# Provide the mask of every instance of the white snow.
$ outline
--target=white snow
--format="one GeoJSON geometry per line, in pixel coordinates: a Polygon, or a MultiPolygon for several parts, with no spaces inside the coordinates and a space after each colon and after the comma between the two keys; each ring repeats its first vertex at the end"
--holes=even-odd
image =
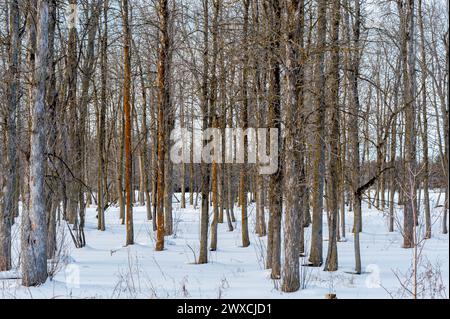
{"type": "MultiPolygon", "coordinates": [[[[61,223],[58,236],[65,239],[58,263],[49,266],[56,269],[56,275],[40,287],[25,288],[20,285],[18,259],[20,243],[19,217],[13,227],[13,249],[15,270],[0,274],[0,298],[322,298],[329,292],[336,293],[338,298],[410,298],[400,284],[407,285],[414,250],[401,248],[402,238],[400,232],[388,233],[387,214],[363,204],[363,232],[361,236],[361,251],[364,274],[359,275],[351,274],[354,268],[352,222],[352,212],[346,214],[346,240],[338,243],[339,270],[333,273],[325,272],[322,268],[301,267],[303,289],[295,293],[282,293],[278,288],[282,282],[270,280],[270,271],[264,269],[266,238],[258,238],[254,233],[255,205],[249,207],[249,227],[251,235],[251,245],[246,248],[241,248],[240,210],[235,208],[236,221],[234,232],[228,232],[226,223],[218,225],[218,251],[209,253],[209,263],[204,265],[195,264],[199,248],[199,211],[192,208],[180,209],[178,203],[174,203],[174,224],[175,234],[165,238],[165,251],[159,252],[154,251],[154,234],[151,221],[146,220],[145,207],[134,207],[134,221],[135,245],[125,248],[125,226],[120,224],[118,209],[113,207],[106,212],[106,232],[98,231],[95,206],[87,209],[86,232],[87,247],[75,249],[68,233],[67,226],[61,223]]],[[[435,208],[438,194],[433,192],[431,203],[433,210],[433,237],[423,243],[418,275],[423,279],[419,290],[423,288],[422,297],[448,298],[449,266],[449,236],[440,234],[442,207],[435,208]],[[433,273],[432,269],[439,265],[441,270],[433,273]],[[425,266],[428,259],[432,267],[425,266]],[[439,288],[441,281],[444,288],[439,288]]],[[[310,227],[306,231],[306,245],[309,246],[310,227]]],[[[327,235],[326,216],[324,216],[324,232],[325,240],[327,235]]],[[[324,261],[326,256],[328,242],[324,240],[324,261]]],[[[402,209],[396,211],[401,221],[402,209]]],[[[301,263],[306,263],[308,259],[302,258],[301,263]]],[[[441,204],[444,198],[442,193],[441,204]]]]}

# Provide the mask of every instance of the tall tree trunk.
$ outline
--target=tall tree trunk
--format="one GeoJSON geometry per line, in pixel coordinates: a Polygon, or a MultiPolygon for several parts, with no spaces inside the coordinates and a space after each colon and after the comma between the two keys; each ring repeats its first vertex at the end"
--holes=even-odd
{"type": "MultiPolygon", "coordinates": [[[[209,99],[210,111],[212,115],[212,122],[213,128],[219,128],[218,120],[218,113],[216,109],[217,95],[217,76],[216,71],[217,67],[218,47],[218,28],[221,0],[213,0],[213,6],[212,37],[213,46],[212,55],[211,71],[210,92],[209,99]]],[[[211,224],[211,237],[210,250],[213,251],[217,250],[217,232],[219,220],[219,201],[218,186],[219,182],[218,177],[218,164],[216,158],[218,157],[214,154],[212,163],[211,176],[211,187],[213,210],[213,220],[211,224]]],[[[214,153],[221,151],[214,149],[214,153]]]]}
{"type": "MultiPolygon", "coordinates": [[[[359,134],[358,129],[353,129],[350,134],[349,152],[350,164],[352,168],[351,177],[351,187],[353,194],[353,200],[354,222],[353,228],[354,238],[355,264],[355,272],[360,275],[361,271],[361,261],[359,235],[361,231],[362,222],[361,221],[361,196],[357,191],[359,187],[360,169],[359,134]]],[[[360,0],[355,0],[354,11],[355,16],[354,21],[352,42],[354,49],[350,64],[350,75],[351,99],[350,108],[349,127],[358,128],[358,119],[360,110],[358,85],[360,58],[360,0]]]]}
{"type": "Polygon", "coordinates": [[[105,178],[105,132],[106,134],[105,125],[105,121],[107,105],[107,86],[108,70],[107,65],[108,61],[107,54],[108,28],[108,10],[109,0],[104,1],[103,14],[103,32],[101,40],[101,100],[99,113],[98,140],[98,154],[99,158],[98,171],[98,193],[97,198],[98,226],[98,230],[105,231],[105,216],[104,212],[105,202],[104,204],[105,196],[105,189],[108,185],[104,184],[105,178]]]}
{"type": "Polygon", "coordinates": [[[426,55],[425,50],[425,38],[423,17],[422,4],[422,0],[418,0],[418,14],[420,34],[421,67],[421,74],[422,72],[421,81],[422,107],[422,121],[419,120],[419,123],[422,123],[422,132],[423,154],[423,180],[424,202],[425,224],[425,238],[431,238],[431,216],[430,209],[429,186],[429,177],[430,171],[429,166],[428,145],[428,126],[427,103],[427,92],[426,88],[427,74],[426,55]]]}
{"type": "MultiPolygon", "coordinates": [[[[210,171],[209,164],[202,160],[201,167],[201,204],[200,227],[200,251],[198,260],[198,264],[203,264],[208,262],[208,237],[209,215],[209,201],[210,179],[210,171]]],[[[202,131],[205,132],[211,123],[210,120],[211,113],[210,112],[208,100],[209,93],[208,86],[209,78],[208,80],[209,62],[208,60],[209,56],[208,44],[209,16],[209,9],[208,0],[203,0],[202,4],[203,6],[203,14],[204,18],[203,25],[203,69],[201,89],[201,99],[202,125],[202,131]]],[[[203,148],[207,145],[207,141],[203,137],[202,144],[203,148]]]]}
{"type": "Polygon", "coordinates": [[[284,147],[285,157],[284,187],[285,199],[284,240],[284,257],[282,290],[285,292],[293,292],[298,290],[300,286],[299,258],[300,256],[300,229],[302,226],[300,222],[303,219],[302,208],[299,201],[303,195],[297,192],[298,186],[299,173],[303,171],[303,154],[297,155],[299,143],[295,139],[303,139],[299,134],[296,112],[303,112],[303,101],[300,101],[299,88],[300,81],[299,76],[301,66],[299,66],[299,51],[303,48],[296,48],[297,44],[303,36],[303,29],[304,1],[290,0],[287,5],[287,12],[288,24],[285,42],[286,52],[287,103],[285,117],[285,143],[284,147]]]}
{"type": "Polygon", "coordinates": [[[125,182],[126,204],[126,245],[134,245],[133,219],[132,202],[132,152],[131,148],[132,146],[131,137],[132,133],[131,122],[131,103],[130,99],[131,85],[131,60],[130,56],[131,38],[131,33],[129,23],[129,13],[128,0],[122,0],[122,18],[124,30],[124,85],[123,100],[124,106],[123,111],[125,115],[125,122],[124,131],[125,139],[124,143],[125,151],[125,182]]]}
{"type": "Polygon", "coordinates": [[[322,223],[323,215],[323,203],[325,159],[324,153],[325,111],[325,73],[324,68],[326,37],[326,0],[319,0],[318,4],[317,37],[317,49],[314,72],[316,77],[315,89],[316,101],[315,110],[316,114],[315,123],[315,130],[312,154],[312,205],[313,213],[310,255],[309,260],[310,264],[316,267],[321,265],[323,261],[323,241],[322,237],[323,227],[322,223]]]}
{"type": "Polygon", "coordinates": [[[30,30],[30,44],[36,42],[35,61],[30,66],[31,70],[35,73],[34,80],[31,85],[34,97],[31,101],[32,102],[30,142],[31,147],[29,167],[30,185],[29,183],[30,195],[28,206],[24,211],[22,219],[22,284],[27,287],[42,284],[47,280],[47,234],[44,191],[45,165],[44,155],[45,149],[45,100],[48,62],[48,21],[49,5],[47,0],[33,1],[32,10],[37,10],[35,17],[30,24],[28,28],[34,28],[33,24],[36,23],[36,32],[30,30]]]}
{"type": "Polygon", "coordinates": [[[164,212],[164,195],[165,161],[165,134],[166,112],[170,102],[169,96],[168,77],[168,62],[169,48],[168,25],[168,0],[159,0],[158,6],[159,28],[159,40],[160,44],[159,49],[157,73],[158,99],[158,113],[157,117],[158,121],[158,162],[157,185],[157,214],[156,218],[157,228],[157,235],[156,250],[161,252],[164,248],[164,237],[165,233],[164,212]]]}
{"type": "Polygon", "coordinates": [[[415,218],[414,214],[416,205],[416,173],[415,162],[416,158],[415,115],[415,109],[416,105],[415,100],[415,66],[414,23],[414,0],[408,0],[407,3],[402,0],[398,2],[398,7],[400,19],[401,37],[401,50],[403,73],[404,96],[405,114],[405,162],[404,183],[405,197],[403,229],[403,248],[412,248],[414,245],[414,228],[415,218]]]}
{"type": "MultiPolygon", "coordinates": [[[[77,84],[78,80],[77,71],[78,67],[77,48],[77,42],[78,34],[76,24],[76,14],[77,0],[70,0],[69,5],[70,3],[71,17],[73,20],[69,21],[69,36],[67,50],[67,67],[66,69],[67,75],[66,79],[67,83],[67,88],[68,118],[68,147],[66,157],[66,159],[74,171],[76,161],[75,154],[77,146],[76,135],[78,119],[77,110],[77,84]]],[[[78,216],[76,185],[78,182],[73,180],[73,177],[70,183],[67,179],[67,195],[68,199],[67,208],[67,216],[69,223],[74,225],[77,221],[77,214],[78,216]]],[[[69,175],[66,172],[65,175],[69,175]]]]}
{"type": "MultiPolygon", "coordinates": [[[[266,106],[264,93],[266,92],[265,87],[265,77],[263,80],[262,72],[263,68],[258,57],[254,61],[254,79],[255,83],[254,87],[256,103],[256,110],[255,114],[256,120],[256,126],[259,128],[263,127],[264,120],[263,119],[263,114],[266,106]]],[[[256,171],[255,181],[256,185],[256,232],[261,238],[267,235],[265,216],[264,193],[265,195],[264,182],[264,177],[256,171]]],[[[253,22],[257,33],[261,32],[260,18],[259,1],[257,0],[253,0],[253,22]]],[[[261,166],[259,156],[257,158],[257,167],[261,166]]],[[[258,155],[260,145],[256,144],[258,155]]],[[[257,134],[257,141],[259,137],[257,134]]]]}
{"type": "Polygon", "coordinates": [[[8,113],[6,118],[8,134],[8,153],[6,187],[3,204],[0,208],[0,271],[6,271],[11,269],[11,227],[15,214],[15,208],[17,205],[15,201],[16,181],[17,177],[17,151],[16,114],[19,107],[19,87],[20,83],[19,72],[20,40],[19,31],[20,17],[18,0],[12,0],[10,4],[9,13],[10,14],[9,21],[10,44],[9,48],[8,91],[8,113]]]}
{"type": "Polygon", "coordinates": [[[242,246],[247,248],[250,244],[248,229],[247,199],[248,195],[247,188],[247,176],[248,144],[248,137],[245,131],[247,130],[248,126],[248,68],[249,59],[248,46],[248,27],[249,5],[249,0],[243,0],[244,10],[243,35],[243,60],[242,83],[242,103],[240,115],[241,117],[241,126],[244,133],[244,143],[243,147],[244,157],[244,162],[241,166],[240,171],[240,186],[239,188],[240,192],[239,197],[241,209],[241,221],[242,225],[241,229],[242,235],[242,246]]]}
{"type": "Polygon", "coordinates": [[[269,92],[268,115],[268,127],[278,129],[278,149],[276,154],[274,154],[278,161],[277,173],[270,175],[269,188],[269,209],[270,213],[268,229],[266,268],[271,268],[271,279],[279,279],[281,274],[280,266],[281,258],[281,226],[282,204],[282,194],[281,187],[283,175],[281,161],[281,119],[280,100],[281,96],[280,75],[280,63],[278,59],[279,49],[280,51],[281,5],[279,0],[272,0],[268,2],[263,2],[266,13],[269,18],[269,23],[270,37],[268,45],[269,53],[269,79],[268,88],[269,92]]]}
{"type": "MultiPolygon", "coordinates": [[[[46,119],[47,141],[47,154],[55,154],[57,146],[57,112],[56,108],[58,103],[55,68],[55,37],[57,5],[56,0],[50,0],[49,5],[48,48],[48,86],[46,94],[46,111],[48,115],[46,119]]],[[[57,250],[56,235],[56,215],[57,209],[60,204],[60,199],[58,191],[57,181],[53,180],[47,183],[46,192],[47,230],[47,259],[53,259],[57,250]]],[[[50,174],[57,174],[57,167],[48,155],[47,157],[47,169],[50,174]]]]}
{"type": "Polygon", "coordinates": [[[337,221],[339,212],[338,201],[338,187],[339,173],[338,169],[339,153],[339,124],[338,120],[339,102],[339,34],[340,12],[340,0],[333,0],[331,16],[332,14],[331,46],[332,45],[331,51],[330,82],[330,111],[331,133],[329,137],[330,148],[329,161],[329,192],[328,196],[330,205],[327,207],[328,213],[328,249],[325,267],[325,271],[336,271],[338,268],[337,235],[336,233],[338,225],[337,221]]]}

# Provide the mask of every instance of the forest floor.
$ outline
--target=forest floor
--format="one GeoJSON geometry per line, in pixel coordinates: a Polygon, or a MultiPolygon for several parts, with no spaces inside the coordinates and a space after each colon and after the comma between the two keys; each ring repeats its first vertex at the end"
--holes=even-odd
{"type": "MultiPolygon", "coordinates": [[[[363,274],[353,275],[354,263],[353,235],[351,229],[353,217],[351,211],[346,214],[346,238],[338,244],[339,270],[332,273],[323,271],[323,268],[301,267],[302,289],[295,293],[283,293],[278,289],[281,283],[270,279],[270,271],[264,269],[266,242],[267,238],[260,238],[254,233],[255,205],[249,207],[249,224],[251,245],[246,248],[241,248],[240,210],[235,208],[236,221],[234,232],[229,232],[225,223],[218,226],[218,250],[209,254],[209,263],[202,265],[195,264],[199,249],[199,211],[192,208],[180,209],[178,203],[173,203],[174,235],[166,238],[164,252],[154,251],[155,237],[151,221],[146,220],[145,207],[134,207],[134,225],[135,245],[125,248],[125,226],[120,224],[118,208],[110,208],[106,213],[106,232],[97,231],[96,210],[94,206],[87,210],[86,231],[86,248],[75,249],[66,226],[60,226],[58,236],[62,243],[57,262],[48,265],[55,275],[40,287],[25,288],[20,285],[20,279],[10,279],[21,276],[19,270],[0,274],[0,298],[324,298],[326,293],[336,293],[338,298],[412,298],[406,290],[411,288],[413,249],[401,249],[402,237],[397,226],[401,224],[402,209],[397,210],[398,218],[395,232],[389,234],[387,224],[387,213],[368,208],[367,203],[363,204],[363,231],[361,235],[361,247],[363,274]]],[[[419,297],[434,298],[449,298],[449,236],[440,234],[442,207],[437,207],[438,193],[432,193],[431,206],[433,210],[433,237],[419,246],[418,285],[419,297]]],[[[20,242],[19,217],[13,228],[13,254],[17,269],[20,242]]],[[[324,214],[324,260],[327,252],[327,219],[324,214]]],[[[309,247],[310,227],[306,231],[306,247],[309,247]]],[[[301,264],[307,263],[307,259],[302,257],[301,264]]],[[[439,201],[444,199],[443,193],[439,201]]]]}

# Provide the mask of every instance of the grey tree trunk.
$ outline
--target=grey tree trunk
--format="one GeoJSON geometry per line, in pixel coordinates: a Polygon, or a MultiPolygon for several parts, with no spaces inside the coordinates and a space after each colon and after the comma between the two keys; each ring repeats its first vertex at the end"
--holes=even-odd
{"type": "MultiPolygon", "coordinates": [[[[210,164],[206,163],[202,160],[201,167],[201,204],[200,227],[200,251],[198,259],[198,264],[203,264],[208,262],[208,238],[209,216],[209,202],[210,180],[210,164]]],[[[211,123],[210,118],[211,117],[208,100],[209,93],[208,84],[208,78],[209,64],[208,60],[209,52],[208,48],[209,10],[208,0],[203,0],[203,13],[204,19],[203,24],[203,68],[201,92],[202,131],[205,131],[211,123]]],[[[207,141],[203,140],[202,145],[204,148],[207,144],[207,141]]]]}
{"type": "MultiPolygon", "coordinates": [[[[59,103],[57,95],[55,68],[55,37],[57,5],[56,0],[49,1],[48,57],[48,87],[46,95],[46,111],[48,115],[46,118],[47,152],[55,155],[57,147],[57,121],[58,117],[56,108],[59,103]]],[[[58,192],[58,185],[57,181],[53,180],[47,183],[46,192],[47,230],[47,259],[53,259],[57,250],[56,235],[56,215],[58,207],[60,204],[60,195],[58,192]]],[[[48,155],[47,157],[47,174],[51,174],[57,172],[57,167],[48,155]]]]}
{"type": "Polygon", "coordinates": [[[403,234],[403,248],[411,248],[414,246],[414,225],[415,221],[414,212],[416,205],[416,160],[415,113],[415,106],[416,108],[415,97],[416,92],[415,85],[415,66],[414,23],[414,0],[408,0],[408,3],[401,1],[397,2],[400,19],[400,35],[404,94],[405,116],[405,159],[404,188],[405,192],[404,197],[405,202],[404,209],[403,234]]]}
{"type": "MultiPolygon", "coordinates": [[[[69,36],[67,50],[67,66],[66,70],[67,94],[68,111],[67,118],[67,143],[66,160],[74,171],[75,163],[76,163],[75,154],[78,143],[76,140],[78,118],[77,111],[77,92],[78,72],[77,45],[78,33],[76,25],[76,21],[70,21],[69,30],[69,36]]],[[[70,174],[66,173],[67,203],[67,218],[70,224],[74,225],[77,221],[78,210],[77,207],[77,200],[78,196],[76,188],[77,182],[69,178],[70,174]]],[[[77,0],[70,0],[71,9],[74,9],[77,5],[77,0]]],[[[74,19],[76,15],[71,13],[72,18],[74,19]]]]}
{"type": "Polygon", "coordinates": [[[423,160],[423,180],[424,202],[425,224],[425,238],[431,238],[431,216],[430,209],[429,186],[429,173],[430,175],[428,149],[429,145],[428,140],[428,125],[427,102],[427,92],[426,88],[427,72],[425,46],[425,40],[423,16],[422,5],[422,0],[418,0],[418,14],[420,34],[421,71],[422,75],[421,77],[422,105],[422,121],[418,120],[422,125],[423,160]]]}
{"type": "MultiPolygon", "coordinates": [[[[249,8],[250,0],[243,0],[244,11],[243,32],[243,59],[242,82],[242,103],[240,115],[241,119],[241,126],[244,131],[248,128],[248,66],[249,60],[248,45],[248,28],[249,8]]],[[[247,187],[248,182],[247,179],[247,167],[246,163],[248,158],[248,136],[245,134],[243,147],[244,157],[244,162],[241,166],[240,171],[240,190],[239,197],[241,209],[241,221],[242,225],[241,229],[242,235],[242,247],[248,247],[250,244],[248,228],[248,215],[247,210],[248,206],[247,201],[248,194],[247,187]]]]}
{"type": "Polygon", "coordinates": [[[269,177],[269,193],[268,197],[270,214],[269,217],[266,264],[266,268],[271,268],[271,279],[279,279],[281,276],[281,228],[282,204],[282,177],[283,179],[281,151],[282,146],[281,135],[281,108],[280,95],[281,91],[280,66],[280,62],[278,56],[280,48],[281,30],[281,4],[279,0],[272,0],[267,2],[263,2],[265,12],[268,18],[270,36],[268,46],[269,53],[268,98],[268,120],[267,118],[268,127],[277,129],[279,133],[278,136],[278,149],[275,155],[278,160],[277,172],[269,177]]]}
{"type": "Polygon", "coordinates": [[[17,152],[16,115],[19,104],[19,64],[20,46],[19,25],[20,21],[19,4],[19,0],[14,0],[10,2],[9,15],[9,28],[10,36],[8,80],[8,113],[6,118],[8,134],[8,159],[6,167],[7,171],[6,182],[6,189],[4,195],[3,205],[0,205],[0,271],[6,271],[11,269],[11,227],[15,214],[15,208],[17,204],[15,201],[16,182],[17,176],[17,152]]]}
{"type": "MultiPolygon", "coordinates": [[[[359,133],[357,129],[351,131],[349,138],[349,156],[352,169],[351,176],[351,188],[353,195],[354,224],[353,226],[354,240],[355,264],[355,272],[360,275],[361,271],[361,261],[359,237],[361,230],[361,197],[356,193],[359,187],[360,169],[359,133]]],[[[351,58],[349,75],[350,79],[351,95],[349,127],[359,127],[358,120],[360,110],[358,86],[360,50],[360,0],[355,0],[354,11],[355,16],[353,28],[353,34],[352,43],[354,50],[351,58]]]]}
{"type": "MultiPolygon", "coordinates": [[[[212,124],[214,128],[219,128],[219,124],[218,113],[216,109],[217,97],[217,76],[216,71],[217,67],[218,47],[218,28],[220,9],[220,0],[213,0],[213,12],[212,31],[211,29],[213,46],[212,55],[210,90],[209,99],[210,111],[212,115],[212,124]]],[[[212,164],[211,175],[211,186],[213,210],[213,219],[211,225],[211,236],[210,251],[217,251],[217,234],[219,219],[219,182],[218,169],[219,164],[214,157],[212,164]]],[[[218,150],[214,150],[216,153],[218,150]]]]}
{"type": "Polygon", "coordinates": [[[330,111],[331,133],[329,137],[330,148],[329,159],[329,192],[328,196],[330,205],[327,207],[328,213],[328,249],[325,267],[325,271],[336,271],[338,268],[337,235],[338,223],[337,223],[339,211],[338,202],[338,187],[339,173],[338,169],[339,155],[339,124],[338,120],[339,104],[339,34],[340,12],[340,0],[334,0],[332,6],[331,52],[330,81],[330,111]]]}
{"type": "MultiPolygon", "coordinates": [[[[303,66],[299,66],[299,51],[304,48],[296,48],[297,44],[303,35],[303,31],[304,1],[290,0],[287,6],[287,17],[289,21],[285,38],[286,58],[286,67],[287,101],[285,117],[285,142],[284,149],[285,163],[284,182],[285,204],[284,233],[284,260],[282,278],[282,290],[285,292],[293,292],[298,290],[300,286],[300,273],[299,269],[300,245],[300,230],[303,226],[301,222],[303,215],[301,211],[302,208],[299,201],[303,195],[297,192],[300,174],[304,170],[302,166],[304,162],[302,156],[305,154],[296,155],[301,150],[297,147],[303,142],[297,143],[297,139],[302,140],[297,122],[298,113],[295,112],[303,113],[303,103],[300,99],[299,85],[300,80],[299,76],[300,70],[303,66]]],[[[300,186],[302,191],[305,186],[300,186]]]]}
{"type": "Polygon", "coordinates": [[[132,185],[132,145],[131,138],[132,140],[131,101],[131,57],[130,53],[131,43],[131,34],[129,22],[129,9],[128,0],[122,0],[122,18],[124,30],[124,68],[123,109],[125,120],[124,132],[125,138],[124,144],[125,152],[125,189],[126,201],[125,205],[126,209],[126,245],[134,245],[134,240],[133,219],[132,194],[133,190],[132,185]]]}
{"type": "Polygon", "coordinates": [[[45,149],[45,101],[48,60],[48,21],[49,7],[48,0],[37,0],[35,20],[29,26],[30,29],[35,27],[32,26],[36,20],[36,31],[35,33],[30,30],[30,44],[36,40],[35,62],[29,66],[35,74],[31,87],[34,97],[32,102],[30,142],[31,148],[29,167],[30,182],[29,187],[30,191],[28,207],[24,210],[22,220],[22,284],[27,287],[43,284],[47,278],[47,234],[44,191],[45,165],[44,155],[45,149]]]}
{"type": "Polygon", "coordinates": [[[315,130],[312,154],[312,185],[311,189],[312,193],[312,225],[311,244],[309,260],[311,266],[319,267],[323,261],[323,240],[322,236],[323,228],[323,205],[325,158],[324,142],[325,122],[325,70],[324,72],[326,36],[326,9],[327,1],[323,0],[319,0],[318,4],[317,37],[317,53],[315,63],[315,93],[316,97],[315,104],[315,130]]]}
{"type": "Polygon", "coordinates": [[[97,197],[98,229],[105,232],[105,216],[104,212],[105,202],[104,204],[105,196],[105,189],[108,185],[104,185],[105,177],[105,131],[105,121],[107,105],[107,86],[108,70],[107,66],[108,60],[107,53],[108,31],[108,25],[107,21],[108,15],[108,8],[109,0],[104,1],[103,14],[103,32],[101,40],[101,103],[99,113],[98,136],[98,154],[99,158],[98,171],[98,193],[97,197]]]}
{"type": "Polygon", "coordinates": [[[168,22],[169,16],[167,0],[160,0],[158,4],[159,30],[159,42],[160,42],[158,58],[157,78],[158,92],[158,111],[157,115],[158,127],[158,155],[157,164],[158,168],[157,173],[157,212],[156,216],[157,234],[157,238],[155,250],[160,251],[164,250],[164,243],[165,227],[164,212],[165,172],[165,150],[166,110],[169,106],[170,101],[168,77],[169,75],[168,69],[169,53],[169,48],[170,44],[168,32],[168,22]]]}

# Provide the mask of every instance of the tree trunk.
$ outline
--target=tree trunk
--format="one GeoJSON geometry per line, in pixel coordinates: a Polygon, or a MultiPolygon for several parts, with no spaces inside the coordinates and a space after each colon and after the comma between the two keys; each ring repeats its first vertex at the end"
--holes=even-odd
{"type": "MultiPolygon", "coordinates": [[[[74,171],[76,161],[75,154],[77,146],[76,135],[76,129],[78,121],[77,108],[77,83],[78,79],[77,74],[78,65],[77,56],[77,42],[78,34],[76,26],[77,22],[74,20],[69,22],[69,36],[67,50],[67,66],[66,70],[67,74],[66,79],[67,83],[67,87],[68,119],[68,146],[66,159],[74,171]]],[[[67,208],[67,216],[69,223],[73,225],[76,223],[78,214],[77,207],[77,199],[76,186],[77,182],[72,179],[67,184],[67,195],[68,199],[67,208]]],[[[76,10],[77,2],[76,0],[70,0],[71,10],[76,10]]],[[[71,18],[75,18],[76,14],[71,11],[71,18]]]]}
{"type": "MultiPolygon", "coordinates": [[[[220,9],[220,0],[213,0],[213,7],[212,38],[213,45],[211,69],[210,93],[209,98],[210,111],[212,115],[212,124],[213,128],[219,128],[218,117],[218,113],[216,109],[217,95],[217,76],[216,71],[218,51],[218,28],[220,9]]],[[[211,176],[211,187],[213,210],[213,220],[211,224],[211,236],[210,251],[217,251],[217,232],[219,220],[219,195],[218,164],[216,158],[218,157],[214,154],[212,163],[211,176]]],[[[221,151],[214,149],[214,153],[221,151]]]]}
{"type": "MultiPolygon", "coordinates": [[[[56,109],[58,101],[56,85],[55,64],[55,37],[57,5],[56,0],[49,1],[48,52],[48,87],[46,97],[46,111],[48,115],[46,119],[47,141],[47,151],[50,155],[56,153],[57,141],[57,115],[58,113],[56,109]]],[[[46,188],[47,234],[47,259],[53,259],[57,250],[56,235],[56,215],[57,209],[60,203],[60,199],[58,191],[58,183],[54,180],[47,182],[46,188]]],[[[57,174],[57,167],[48,155],[47,158],[47,174],[57,174]]]]}
{"type": "MultiPolygon", "coordinates": [[[[360,170],[359,133],[357,129],[355,129],[350,132],[349,150],[350,164],[352,168],[351,177],[351,187],[353,195],[353,200],[354,222],[353,228],[354,238],[355,262],[355,272],[360,275],[361,271],[361,260],[360,253],[359,234],[361,231],[361,196],[356,192],[359,186],[360,170]]],[[[358,87],[360,46],[360,4],[359,0],[355,0],[354,12],[355,16],[353,28],[353,36],[352,43],[354,48],[354,52],[351,57],[349,75],[350,79],[351,97],[349,123],[349,127],[358,128],[359,126],[358,120],[360,108],[358,87]]]]}
{"type": "Polygon", "coordinates": [[[398,1],[398,7],[400,19],[401,39],[401,50],[403,73],[405,116],[405,164],[404,181],[405,197],[403,231],[403,248],[412,248],[414,245],[414,219],[413,212],[416,200],[416,188],[415,153],[416,151],[415,138],[415,73],[414,30],[414,0],[409,0],[407,4],[402,1],[398,1]]]}
{"type": "MultiPolygon", "coordinates": [[[[200,227],[200,251],[198,260],[198,264],[203,264],[208,262],[208,237],[209,215],[209,201],[210,179],[210,171],[209,164],[202,160],[201,167],[201,204],[200,227]]],[[[201,91],[201,99],[202,125],[202,129],[203,133],[210,126],[210,112],[208,100],[209,93],[208,88],[208,74],[209,68],[208,55],[208,33],[209,25],[208,21],[209,13],[208,14],[209,9],[208,0],[203,0],[203,14],[204,18],[203,33],[203,69],[201,91]]],[[[207,145],[207,141],[203,137],[202,142],[203,149],[207,145]]]]}
{"type": "Polygon", "coordinates": [[[281,23],[281,3],[277,0],[271,0],[269,3],[263,2],[265,10],[269,19],[269,29],[271,30],[269,44],[269,67],[268,100],[268,127],[278,129],[278,150],[275,156],[278,160],[278,168],[276,173],[270,176],[269,185],[269,209],[270,213],[268,229],[266,268],[271,268],[271,279],[279,279],[281,274],[280,268],[281,256],[281,225],[282,203],[282,192],[281,187],[282,181],[281,148],[281,123],[280,96],[281,92],[280,81],[280,63],[278,59],[281,35],[280,31],[281,23]]]}
{"type": "Polygon", "coordinates": [[[339,104],[339,33],[340,11],[340,0],[334,0],[332,6],[332,21],[331,40],[332,44],[330,62],[331,62],[330,71],[330,97],[331,101],[330,110],[331,133],[329,137],[330,148],[329,159],[329,192],[328,196],[330,205],[327,208],[328,214],[328,249],[325,267],[325,271],[336,271],[338,268],[337,235],[336,233],[338,225],[337,221],[339,212],[338,201],[338,187],[339,173],[338,169],[339,153],[339,124],[338,120],[339,104]]]}
{"type": "Polygon", "coordinates": [[[421,80],[422,102],[422,121],[418,120],[422,125],[423,160],[423,180],[424,202],[425,224],[425,238],[427,239],[431,238],[431,215],[430,210],[429,187],[429,177],[430,171],[429,166],[428,145],[428,125],[426,85],[427,77],[426,55],[425,50],[425,39],[422,6],[422,0],[418,0],[418,14],[420,33],[421,68],[422,75],[421,80]]]}
{"type": "Polygon", "coordinates": [[[131,122],[131,103],[130,99],[131,85],[131,62],[130,57],[131,35],[129,23],[128,4],[128,0],[122,0],[122,18],[124,29],[124,85],[123,100],[124,106],[123,110],[125,117],[124,133],[125,137],[124,145],[125,151],[125,180],[126,210],[126,245],[134,245],[133,219],[132,202],[132,149],[131,151],[132,146],[131,137],[132,133],[131,122]]]}
{"type": "Polygon", "coordinates": [[[299,73],[299,68],[303,67],[298,65],[299,57],[298,50],[296,46],[303,34],[304,1],[290,0],[287,7],[287,16],[289,20],[285,42],[286,52],[286,69],[287,101],[285,119],[285,143],[284,147],[285,159],[284,185],[285,201],[284,238],[284,257],[282,290],[285,292],[293,292],[298,290],[300,286],[299,258],[300,256],[300,229],[302,226],[300,222],[303,217],[301,210],[303,207],[298,202],[303,195],[296,191],[299,177],[299,172],[303,172],[303,154],[297,155],[300,151],[296,139],[302,139],[299,133],[296,116],[296,112],[303,113],[303,102],[300,98],[299,86],[300,82],[299,73]]]}
{"type": "Polygon", "coordinates": [[[157,183],[157,214],[156,218],[157,228],[157,235],[156,250],[161,252],[164,248],[164,240],[165,230],[164,215],[165,163],[165,136],[166,110],[169,106],[170,101],[169,97],[168,76],[168,60],[169,48],[168,25],[168,0],[159,0],[158,5],[159,29],[159,40],[160,44],[159,49],[157,73],[158,97],[158,160],[157,183]]]}
{"type": "Polygon", "coordinates": [[[241,126],[244,133],[244,143],[243,147],[244,157],[244,162],[241,166],[240,171],[240,186],[239,188],[240,192],[239,197],[241,209],[241,221],[242,225],[241,229],[242,235],[242,246],[247,248],[250,244],[248,229],[247,202],[248,193],[247,190],[247,176],[248,144],[248,137],[245,132],[248,127],[248,87],[247,89],[248,81],[248,49],[247,45],[248,30],[249,0],[243,0],[244,10],[243,39],[243,51],[244,49],[243,58],[242,85],[242,99],[243,103],[241,107],[241,126]]]}
{"type": "Polygon", "coordinates": [[[30,48],[36,41],[35,62],[29,65],[31,70],[35,71],[34,79],[30,88],[34,97],[30,102],[32,102],[30,142],[31,148],[29,166],[30,185],[29,183],[30,194],[28,206],[24,211],[22,221],[22,284],[28,287],[43,284],[47,278],[47,234],[44,191],[45,165],[44,155],[45,149],[45,100],[48,60],[48,20],[49,6],[47,0],[38,0],[37,2],[35,19],[29,24],[30,38],[30,48]],[[30,29],[34,28],[34,21],[36,21],[36,31],[30,29]]]}
{"type": "Polygon", "coordinates": [[[12,0],[10,4],[9,15],[9,29],[10,35],[8,81],[8,113],[7,117],[8,143],[8,153],[6,187],[4,198],[4,203],[0,207],[0,271],[7,271],[11,269],[11,227],[15,214],[15,208],[17,204],[15,201],[15,196],[17,173],[17,151],[16,114],[19,107],[19,86],[20,84],[19,73],[20,39],[19,32],[20,17],[18,0],[12,0]]]}
{"type": "Polygon", "coordinates": [[[326,5],[327,1],[321,0],[318,2],[317,41],[317,46],[318,52],[316,56],[315,67],[316,82],[315,87],[316,100],[315,111],[316,112],[314,141],[312,153],[312,196],[312,205],[313,213],[311,243],[309,261],[311,265],[317,267],[321,265],[323,261],[322,252],[323,251],[322,234],[323,203],[325,159],[324,152],[325,112],[325,77],[324,68],[326,37],[326,5]]]}
{"type": "Polygon", "coordinates": [[[104,212],[105,202],[104,204],[105,196],[105,189],[108,185],[104,185],[105,177],[105,135],[106,131],[105,126],[105,121],[107,105],[107,86],[108,70],[107,65],[108,61],[107,54],[108,28],[107,17],[108,19],[108,1],[104,1],[103,14],[104,23],[103,26],[103,34],[101,40],[101,97],[98,131],[98,154],[99,158],[98,171],[98,193],[97,197],[98,229],[105,232],[105,217],[104,212]]]}

